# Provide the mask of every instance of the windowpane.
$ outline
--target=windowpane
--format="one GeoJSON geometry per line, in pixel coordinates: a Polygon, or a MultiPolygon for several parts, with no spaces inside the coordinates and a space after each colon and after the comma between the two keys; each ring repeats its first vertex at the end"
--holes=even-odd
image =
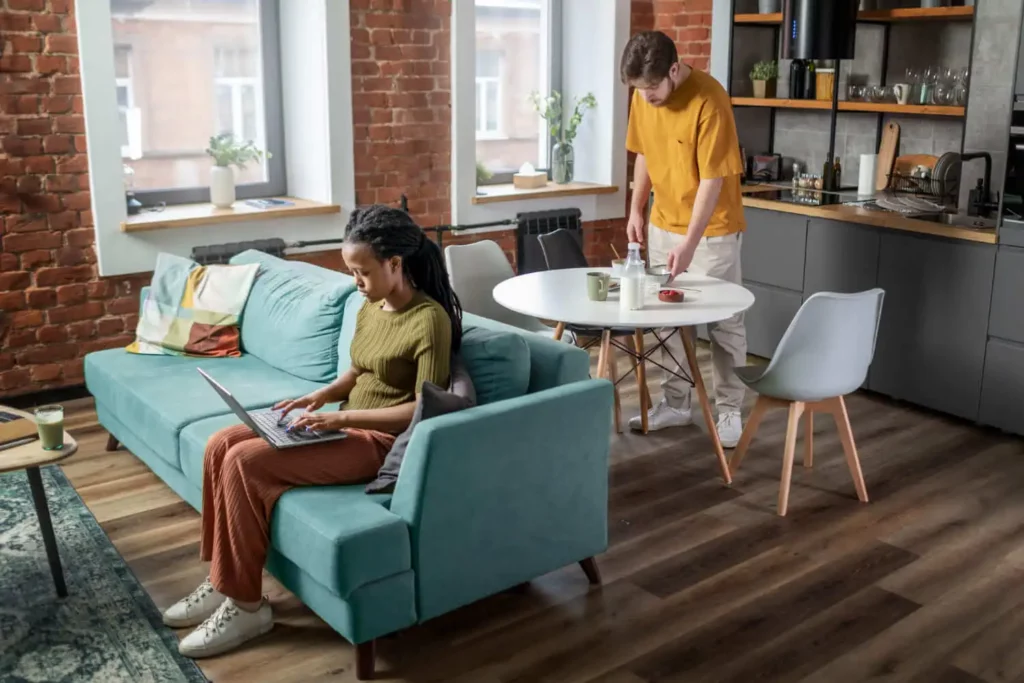
{"type": "Polygon", "coordinates": [[[499,174],[515,171],[526,161],[539,168],[546,167],[547,132],[542,120],[534,110],[530,98],[532,91],[548,94],[551,66],[548,54],[549,34],[549,0],[475,0],[476,66],[476,158],[490,173],[499,174]]]}
{"type": "MultiPolygon", "coordinates": [[[[260,149],[267,149],[264,121],[260,0],[108,0],[112,11],[119,108],[123,121],[133,120],[126,110],[135,109],[135,126],[126,126],[126,138],[136,135],[141,158],[125,161],[135,170],[134,183],[136,191],[182,189],[208,187],[211,160],[205,153],[212,135],[228,131],[241,140],[252,140],[260,149]]],[[[253,163],[235,174],[238,184],[268,181],[266,163],[253,163]]]]}

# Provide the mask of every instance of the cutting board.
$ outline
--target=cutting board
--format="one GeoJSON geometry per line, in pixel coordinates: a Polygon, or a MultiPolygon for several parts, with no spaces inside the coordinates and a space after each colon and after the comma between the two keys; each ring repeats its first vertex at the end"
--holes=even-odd
{"type": "Polygon", "coordinates": [[[879,149],[875,182],[875,191],[882,191],[887,187],[894,163],[899,142],[900,127],[896,122],[888,122],[884,128],[879,149]]]}

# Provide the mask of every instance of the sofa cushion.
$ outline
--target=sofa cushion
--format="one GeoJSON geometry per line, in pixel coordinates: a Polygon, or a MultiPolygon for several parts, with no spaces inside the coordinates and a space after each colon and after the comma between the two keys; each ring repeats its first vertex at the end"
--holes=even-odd
{"type": "Polygon", "coordinates": [[[366,300],[365,296],[356,291],[346,301],[338,342],[338,365],[337,372],[339,376],[351,368],[351,358],[349,350],[355,331],[359,311],[366,300]]]}
{"type": "MultiPolygon", "coordinates": [[[[366,495],[361,485],[299,487],[286,492],[277,503],[272,514],[270,533],[272,546],[327,589],[343,598],[361,585],[411,569],[411,559],[407,524],[388,510],[390,495],[366,495]]],[[[201,488],[203,451],[210,436],[221,428],[239,423],[233,416],[220,416],[200,421],[186,427],[181,434],[183,468],[187,479],[201,488]]]]}
{"type": "Polygon", "coordinates": [[[523,395],[527,392],[530,381],[530,349],[522,334],[499,331],[465,325],[460,354],[471,377],[477,396],[477,404],[482,405],[523,395]]]}
{"type": "Polygon", "coordinates": [[[112,349],[88,354],[85,359],[86,386],[97,400],[171,465],[180,469],[179,434],[183,427],[201,418],[228,413],[230,409],[195,369],[202,368],[223,385],[247,408],[265,407],[285,398],[303,395],[324,385],[293,376],[269,365],[257,357],[247,354],[237,358],[194,358],[170,356],[142,356],[129,353],[122,349],[112,349]]]}
{"type": "Polygon", "coordinates": [[[242,315],[241,336],[243,350],[261,359],[270,365],[310,381],[329,382],[336,378],[338,363],[338,340],[346,298],[355,291],[354,279],[347,275],[301,262],[287,260],[249,249],[230,259],[232,264],[260,263],[260,269],[242,315]]]}

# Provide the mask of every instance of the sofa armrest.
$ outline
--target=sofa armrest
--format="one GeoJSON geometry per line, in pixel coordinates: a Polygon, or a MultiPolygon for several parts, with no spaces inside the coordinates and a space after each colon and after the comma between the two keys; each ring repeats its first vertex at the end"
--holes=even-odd
{"type": "Polygon", "coordinates": [[[143,312],[142,308],[151,287],[147,285],[140,288],[139,293],[139,316],[141,317],[143,312]]]}
{"type": "Polygon", "coordinates": [[[415,427],[408,446],[390,509],[409,524],[419,619],[424,620],[604,551],[607,546],[608,472],[613,396],[612,384],[605,380],[585,380],[431,419],[415,427]]]}

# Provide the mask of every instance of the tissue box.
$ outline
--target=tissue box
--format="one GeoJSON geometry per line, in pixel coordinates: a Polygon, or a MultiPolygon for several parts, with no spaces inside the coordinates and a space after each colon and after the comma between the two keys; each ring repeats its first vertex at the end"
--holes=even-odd
{"type": "Polygon", "coordinates": [[[515,189],[533,189],[545,187],[547,183],[547,176],[546,172],[540,172],[534,171],[525,173],[521,172],[513,174],[513,184],[515,189]]]}

